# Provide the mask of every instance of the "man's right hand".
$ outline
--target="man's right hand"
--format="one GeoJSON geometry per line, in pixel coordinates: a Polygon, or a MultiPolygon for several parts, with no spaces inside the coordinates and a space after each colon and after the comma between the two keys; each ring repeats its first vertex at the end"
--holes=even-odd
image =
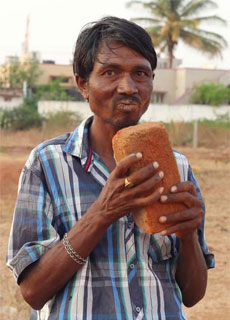
{"type": "Polygon", "coordinates": [[[161,171],[157,172],[159,165],[156,161],[136,171],[129,175],[128,174],[132,165],[139,161],[142,157],[141,152],[136,154],[132,154],[126,157],[119,162],[116,167],[111,173],[99,197],[90,209],[102,215],[105,220],[104,222],[109,225],[118,219],[132,211],[134,209],[144,207],[158,201],[163,191],[163,187],[156,188],[158,184],[162,179],[165,174],[161,171]],[[128,178],[128,181],[135,186],[130,188],[125,186],[125,178],[128,178]],[[154,189],[154,192],[150,192],[154,189]]]}

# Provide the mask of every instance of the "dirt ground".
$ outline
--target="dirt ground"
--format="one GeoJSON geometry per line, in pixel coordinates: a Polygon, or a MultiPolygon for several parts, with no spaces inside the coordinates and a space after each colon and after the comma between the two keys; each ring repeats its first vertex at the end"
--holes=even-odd
{"type": "MultiPolygon", "coordinates": [[[[229,220],[230,202],[230,173],[229,150],[223,149],[218,150],[202,149],[194,150],[190,148],[179,149],[188,157],[190,162],[194,169],[197,178],[201,186],[206,203],[207,212],[206,219],[206,239],[210,249],[215,254],[216,262],[216,268],[209,271],[209,280],[206,295],[200,303],[189,309],[184,309],[189,320],[225,320],[230,319],[230,270],[229,265],[230,243],[230,224],[229,220]]],[[[19,173],[28,155],[28,149],[16,149],[12,148],[0,153],[0,207],[1,211],[0,230],[0,250],[1,254],[0,261],[0,267],[1,271],[0,276],[1,287],[0,292],[0,320],[24,320],[29,319],[29,309],[22,299],[19,290],[11,273],[5,266],[5,252],[6,252],[13,210],[17,189],[17,185],[19,173]]]]}

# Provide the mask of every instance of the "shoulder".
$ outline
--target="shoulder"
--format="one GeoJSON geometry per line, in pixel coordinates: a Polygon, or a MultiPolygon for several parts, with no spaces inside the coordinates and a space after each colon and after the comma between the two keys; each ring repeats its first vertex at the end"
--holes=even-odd
{"type": "Polygon", "coordinates": [[[175,149],[173,149],[173,152],[176,160],[187,161],[188,163],[188,160],[186,156],[181,152],[175,149]]]}
{"type": "Polygon", "coordinates": [[[84,139],[88,140],[87,131],[88,133],[88,127],[92,120],[92,117],[84,120],[77,126],[73,132],[69,132],[54,138],[48,140],[43,142],[33,149],[25,165],[24,171],[30,169],[35,172],[36,170],[40,171],[45,164],[48,170],[49,165],[55,166],[55,160],[59,159],[60,160],[64,159],[68,154],[80,157],[81,156],[82,146],[84,139]]]}
{"type": "Polygon", "coordinates": [[[71,133],[67,133],[48,140],[41,143],[32,150],[25,165],[25,169],[30,170],[28,169],[32,169],[36,171],[36,168],[40,167],[41,163],[47,160],[52,156],[56,157],[58,153],[59,154],[63,152],[64,147],[71,135],[71,133]]]}
{"type": "Polygon", "coordinates": [[[181,181],[187,181],[188,179],[189,170],[190,166],[187,158],[184,154],[179,151],[175,149],[173,149],[174,156],[177,163],[178,170],[180,175],[181,181]]]}

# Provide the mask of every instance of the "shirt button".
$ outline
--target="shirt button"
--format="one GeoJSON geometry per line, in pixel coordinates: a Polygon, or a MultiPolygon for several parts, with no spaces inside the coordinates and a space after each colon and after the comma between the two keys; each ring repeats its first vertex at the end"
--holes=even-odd
{"type": "Polygon", "coordinates": [[[139,308],[141,307],[136,307],[136,312],[138,312],[139,313],[141,309],[139,308]]]}
{"type": "Polygon", "coordinates": [[[134,264],[130,264],[130,269],[133,269],[134,268],[134,264]]]}

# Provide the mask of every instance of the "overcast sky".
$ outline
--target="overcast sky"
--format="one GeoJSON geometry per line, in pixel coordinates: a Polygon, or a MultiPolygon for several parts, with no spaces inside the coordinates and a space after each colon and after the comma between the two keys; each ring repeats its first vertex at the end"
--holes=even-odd
{"type": "MultiPolygon", "coordinates": [[[[30,14],[29,45],[30,51],[40,51],[42,59],[51,59],[56,61],[56,63],[69,63],[72,58],[72,53],[77,36],[83,26],[87,23],[98,19],[107,15],[113,15],[129,19],[145,14],[145,10],[140,11],[140,7],[127,9],[125,5],[127,0],[29,0],[0,0],[0,64],[4,63],[6,55],[20,55],[23,41],[25,37],[26,23],[26,17],[30,14]]],[[[176,57],[183,59],[183,66],[190,67],[201,67],[206,64],[214,65],[218,68],[223,69],[230,69],[230,44],[227,50],[223,51],[223,60],[216,58],[210,59],[206,56],[200,54],[196,51],[192,49],[180,44],[176,51],[176,57]]],[[[230,0],[216,0],[220,8],[204,12],[205,15],[211,15],[216,14],[229,21],[230,17],[230,0]]],[[[206,30],[218,32],[223,35],[229,43],[230,43],[230,22],[228,22],[228,27],[221,27],[216,25],[206,26],[206,30]]]]}

